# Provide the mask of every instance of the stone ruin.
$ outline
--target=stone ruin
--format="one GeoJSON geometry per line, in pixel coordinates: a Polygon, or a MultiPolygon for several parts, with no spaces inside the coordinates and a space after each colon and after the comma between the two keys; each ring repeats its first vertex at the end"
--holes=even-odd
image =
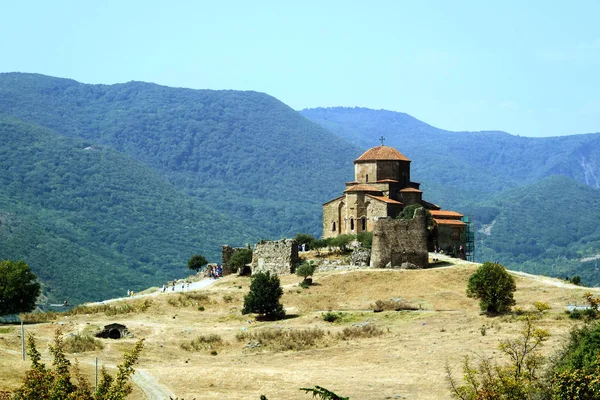
{"type": "Polygon", "coordinates": [[[95,335],[96,337],[101,338],[119,339],[125,337],[131,338],[133,336],[126,326],[118,323],[115,323],[104,326],[104,329],[95,335]]]}
{"type": "Polygon", "coordinates": [[[268,271],[277,275],[294,273],[296,265],[301,261],[298,255],[298,245],[296,241],[292,239],[284,239],[277,241],[262,241],[256,244],[253,251],[252,264],[251,263],[252,274],[259,272],[264,272],[268,271]]]}
{"type": "MultiPolygon", "coordinates": [[[[245,247],[241,247],[237,248],[226,245],[222,245],[222,263],[223,275],[227,275],[232,273],[232,272],[229,267],[228,264],[229,259],[238,251],[247,249],[245,247]]],[[[238,273],[242,274],[246,271],[238,271],[238,273]]]]}
{"type": "Polygon", "coordinates": [[[389,218],[382,218],[375,222],[373,233],[373,237],[370,266],[377,268],[404,268],[408,269],[425,268],[428,266],[427,233],[427,221],[425,211],[422,207],[414,211],[415,213],[412,220],[397,220],[389,218]]]}

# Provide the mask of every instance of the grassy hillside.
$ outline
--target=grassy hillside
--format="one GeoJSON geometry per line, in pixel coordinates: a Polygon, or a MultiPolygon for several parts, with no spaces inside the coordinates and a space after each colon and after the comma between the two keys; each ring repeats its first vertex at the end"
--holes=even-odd
{"type": "MultiPolygon", "coordinates": [[[[311,399],[298,388],[319,385],[355,400],[370,400],[392,398],[450,400],[445,370],[447,364],[458,377],[464,355],[499,357],[498,345],[501,340],[518,337],[525,315],[535,315],[536,326],[548,330],[551,335],[541,348],[545,355],[552,355],[567,339],[567,333],[575,322],[564,315],[565,304],[581,301],[583,293],[589,289],[573,286],[554,279],[515,275],[517,286],[515,297],[521,313],[493,318],[480,315],[477,300],[466,297],[465,290],[468,278],[478,265],[461,261],[452,267],[423,270],[352,270],[317,272],[314,277],[316,285],[304,290],[297,285],[302,279],[291,275],[281,276],[284,293],[282,301],[290,318],[275,322],[254,321],[253,316],[240,315],[244,295],[248,292],[250,278],[231,276],[221,279],[207,288],[196,292],[165,294],[111,303],[115,310],[132,308],[138,311],[108,316],[98,308],[89,308],[57,321],[70,321],[63,326],[64,335],[92,333],[116,319],[127,326],[136,338],[118,340],[102,339],[104,350],[78,352],[77,357],[82,366],[92,365],[96,356],[101,364],[115,365],[124,350],[144,336],[146,345],[139,367],[150,380],[162,386],[180,398],[213,399],[259,399],[261,394],[270,399],[311,399]],[[374,313],[370,307],[376,300],[400,299],[420,309],[413,311],[388,311],[374,313]],[[340,315],[336,322],[326,322],[322,317],[328,310],[340,315]],[[534,302],[546,302],[551,309],[543,313],[536,312],[534,302]],[[196,339],[197,349],[190,349],[196,339]]],[[[4,378],[0,384],[0,390],[15,388],[28,364],[20,361],[18,327],[0,330],[0,373],[4,378]]],[[[56,324],[38,324],[25,327],[36,336],[44,357],[48,356],[46,344],[51,338],[56,324]]],[[[146,398],[139,390],[133,400],[146,398]]]]}
{"type": "Polygon", "coordinates": [[[242,245],[259,236],[252,227],[230,218],[199,200],[181,193],[170,183],[150,168],[112,149],[89,142],[57,135],[50,130],[15,120],[0,120],[0,134],[4,142],[0,149],[0,185],[3,189],[0,195],[0,259],[24,259],[45,284],[45,293],[55,300],[67,299],[72,302],[102,298],[123,294],[128,289],[137,290],[186,274],[187,259],[198,251],[213,260],[220,260],[220,247],[225,237],[231,244],[242,245]]]}

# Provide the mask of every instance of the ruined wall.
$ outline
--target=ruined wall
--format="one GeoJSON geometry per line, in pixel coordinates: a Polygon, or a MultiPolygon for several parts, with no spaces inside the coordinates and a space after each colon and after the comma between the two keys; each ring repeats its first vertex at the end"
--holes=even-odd
{"type": "Polygon", "coordinates": [[[425,210],[421,208],[415,211],[415,217],[411,220],[379,219],[375,224],[373,232],[373,238],[370,267],[384,268],[388,267],[397,268],[425,268],[428,264],[427,239],[427,232],[425,210]]]}
{"type": "Polygon", "coordinates": [[[278,241],[264,241],[256,244],[253,251],[252,266],[252,274],[259,272],[264,272],[269,271],[277,275],[295,273],[295,267],[300,261],[298,254],[298,247],[297,242],[291,239],[283,239],[278,241]]]}
{"type": "Polygon", "coordinates": [[[235,252],[246,249],[244,247],[240,248],[235,248],[227,245],[223,245],[222,248],[222,263],[223,275],[227,275],[232,273],[228,265],[228,260],[232,257],[235,252]]]}

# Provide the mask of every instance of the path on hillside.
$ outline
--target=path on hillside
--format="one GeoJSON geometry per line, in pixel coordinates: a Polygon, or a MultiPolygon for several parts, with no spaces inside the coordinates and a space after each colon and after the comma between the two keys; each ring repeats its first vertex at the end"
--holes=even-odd
{"type": "MultiPolygon", "coordinates": [[[[205,288],[218,281],[219,279],[205,278],[199,281],[190,282],[189,288],[186,283],[182,288],[182,281],[176,283],[174,287],[172,285],[166,288],[166,290],[164,293],[184,292],[197,290],[205,288]]],[[[157,290],[150,293],[136,294],[135,293],[133,297],[127,296],[99,301],[100,302],[85,303],[85,305],[100,305],[130,299],[137,299],[156,296],[163,294],[162,288],[157,289],[157,290]]]]}

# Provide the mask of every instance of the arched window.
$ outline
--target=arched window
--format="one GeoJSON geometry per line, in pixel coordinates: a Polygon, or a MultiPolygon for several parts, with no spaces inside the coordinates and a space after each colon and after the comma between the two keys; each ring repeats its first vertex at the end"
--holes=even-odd
{"type": "Polygon", "coordinates": [[[350,220],[350,227],[351,231],[354,231],[354,220],[352,217],[350,220]]]}
{"type": "Polygon", "coordinates": [[[334,221],[332,225],[332,231],[335,232],[336,232],[336,222],[334,221]]]}
{"type": "Polygon", "coordinates": [[[366,217],[362,217],[361,219],[361,223],[362,225],[361,230],[364,231],[366,230],[366,217]]]}

